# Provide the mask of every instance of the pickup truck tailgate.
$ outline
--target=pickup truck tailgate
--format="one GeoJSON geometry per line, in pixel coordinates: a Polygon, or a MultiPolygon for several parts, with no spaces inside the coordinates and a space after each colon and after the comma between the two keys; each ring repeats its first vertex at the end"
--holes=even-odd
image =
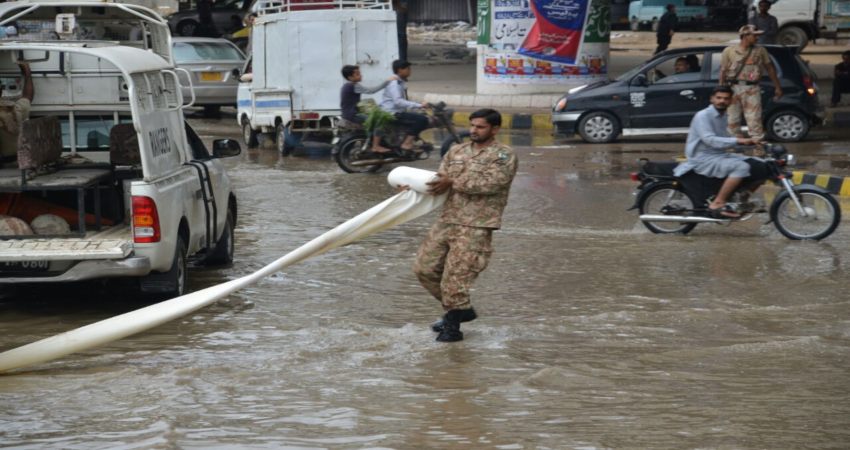
{"type": "Polygon", "coordinates": [[[133,250],[133,241],[127,226],[119,226],[102,232],[87,233],[87,237],[81,238],[22,239],[0,240],[0,260],[5,262],[38,260],[45,261],[122,259],[127,257],[133,250]]]}

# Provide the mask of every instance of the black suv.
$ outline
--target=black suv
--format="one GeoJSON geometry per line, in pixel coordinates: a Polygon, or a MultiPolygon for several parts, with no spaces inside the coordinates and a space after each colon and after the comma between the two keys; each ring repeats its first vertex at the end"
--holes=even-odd
{"type": "MultiPolygon", "coordinates": [[[[573,89],[558,101],[553,109],[552,119],[559,133],[570,135],[579,133],[585,141],[593,143],[611,142],[621,134],[625,136],[659,134],[686,134],[691,120],[695,113],[709,105],[710,92],[718,83],[720,61],[723,45],[669,50],[657,55],[647,62],[630,70],[614,80],[604,81],[573,89]]],[[[761,81],[765,129],[771,139],[778,141],[799,141],[807,135],[811,126],[822,123],[823,111],[818,101],[816,77],[796,52],[796,47],[766,46],[776,69],[784,94],[778,101],[773,100],[774,86],[767,75],[761,81]]]]}

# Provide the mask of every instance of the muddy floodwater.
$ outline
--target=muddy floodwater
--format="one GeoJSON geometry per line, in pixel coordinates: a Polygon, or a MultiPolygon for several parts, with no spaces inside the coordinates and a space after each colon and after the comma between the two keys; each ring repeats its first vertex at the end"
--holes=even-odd
{"type": "MultiPolygon", "coordinates": [[[[109,345],[0,377],[0,447],[35,449],[161,448],[166,449],[394,449],[847,448],[850,442],[850,227],[846,222],[824,242],[793,242],[759,219],[729,227],[700,225],[688,236],[651,235],[636,219],[629,173],[639,157],[671,159],[682,144],[634,140],[607,146],[588,146],[575,141],[546,142],[516,137],[520,166],[501,230],[495,234],[493,261],[474,287],[473,300],[480,319],[462,326],[467,339],[454,345],[436,342],[428,326],[440,313],[439,305],[419,286],[410,270],[416,249],[434,218],[433,214],[299,264],[186,317],[109,345]]],[[[383,174],[347,175],[322,153],[282,158],[270,148],[248,150],[229,164],[239,200],[236,261],[231,268],[193,270],[190,287],[198,289],[248,274],[393,194],[383,174]]],[[[0,302],[0,349],[5,350],[141,306],[115,293],[58,289],[9,296],[0,302]]],[[[840,172],[849,152],[833,142],[817,141],[799,146],[804,164],[840,172]]],[[[208,140],[218,129],[204,122],[197,129],[208,140]]],[[[435,170],[439,161],[433,157],[414,166],[435,170]]]]}

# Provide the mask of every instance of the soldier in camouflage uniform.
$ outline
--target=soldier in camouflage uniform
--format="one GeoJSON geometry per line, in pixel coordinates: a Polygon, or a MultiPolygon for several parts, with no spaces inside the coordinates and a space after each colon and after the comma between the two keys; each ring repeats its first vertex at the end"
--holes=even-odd
{"type": "Polygon", "coordinates": [[[470,115],[470,142],[453,146],[444,157],[438,173],[438,180],[429,183],[431,193],[438,195],[448,191],[448,197],[437,222],[433,225],[418,251],[414,271],[423,286],[440,302],[446,312],[441,320],[432,325],[438,341],[449,342],[463,340],[460,323],[474,320],[477,316],[470,303],[469,290],[479,273],[487,267],[492,251],[491,241],[493,230],[500,228],[502,214],[507,202],[510,187],[517,169],[517,158],[511,148],[496,141],[495,136],[501,124],[501,115],[493,109],[482,109],[470,115]]]}
{"type": "Polygon", "coordinates": [[[766,70],[775,87],[775,98],[777,99],[783,95],[779,79],[766,49],[756,44],[758,37],[763,32],[758,30],[752,25],[744,25],[739,30],[740,44],[727,47],[722,53],[719,79],[720,85],[728,85],[732,87],[734,93],[732,102],[727,111],[729,133],[737,137],[743,137],[741,126],[741,116],[742,112],[748,128],[749,136],[758,141],[763,140],[764,136],[762,112],[760,81],[764,70],[766,70]]]}
{"type": "Polygon", "coordinates": [[[24,85],[22,91],[22,97],[16,100],[8,100],[2,99],[3,86],[0,84],[0,167],[6,165],[18,167],[14,164],[17,159],[17,144],[22,122],[29,118],[30,109],[34,94],[33,82],[30,68],[27,63],[19,64],[24,81],[24,85]]]}

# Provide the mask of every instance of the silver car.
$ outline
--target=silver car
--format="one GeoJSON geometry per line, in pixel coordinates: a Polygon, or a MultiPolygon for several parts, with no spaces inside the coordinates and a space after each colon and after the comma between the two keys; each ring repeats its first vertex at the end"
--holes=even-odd
{"type": "MultiPolygon", "coordinates": [[[[236,104],[240,72],[245,63],[246,58],[236,45],[225,39],[175,37],[172,44],[174,60],[179,68],[185,69],[190,73],[195,95],[195,105],[204,107],[204,113],[209,116],[217,115],[221,106],[235,106],[236,104]]],[[[182,80],[184,99],[190,99],[192,94],[189,89],[186,80],[182,80]]]]}

